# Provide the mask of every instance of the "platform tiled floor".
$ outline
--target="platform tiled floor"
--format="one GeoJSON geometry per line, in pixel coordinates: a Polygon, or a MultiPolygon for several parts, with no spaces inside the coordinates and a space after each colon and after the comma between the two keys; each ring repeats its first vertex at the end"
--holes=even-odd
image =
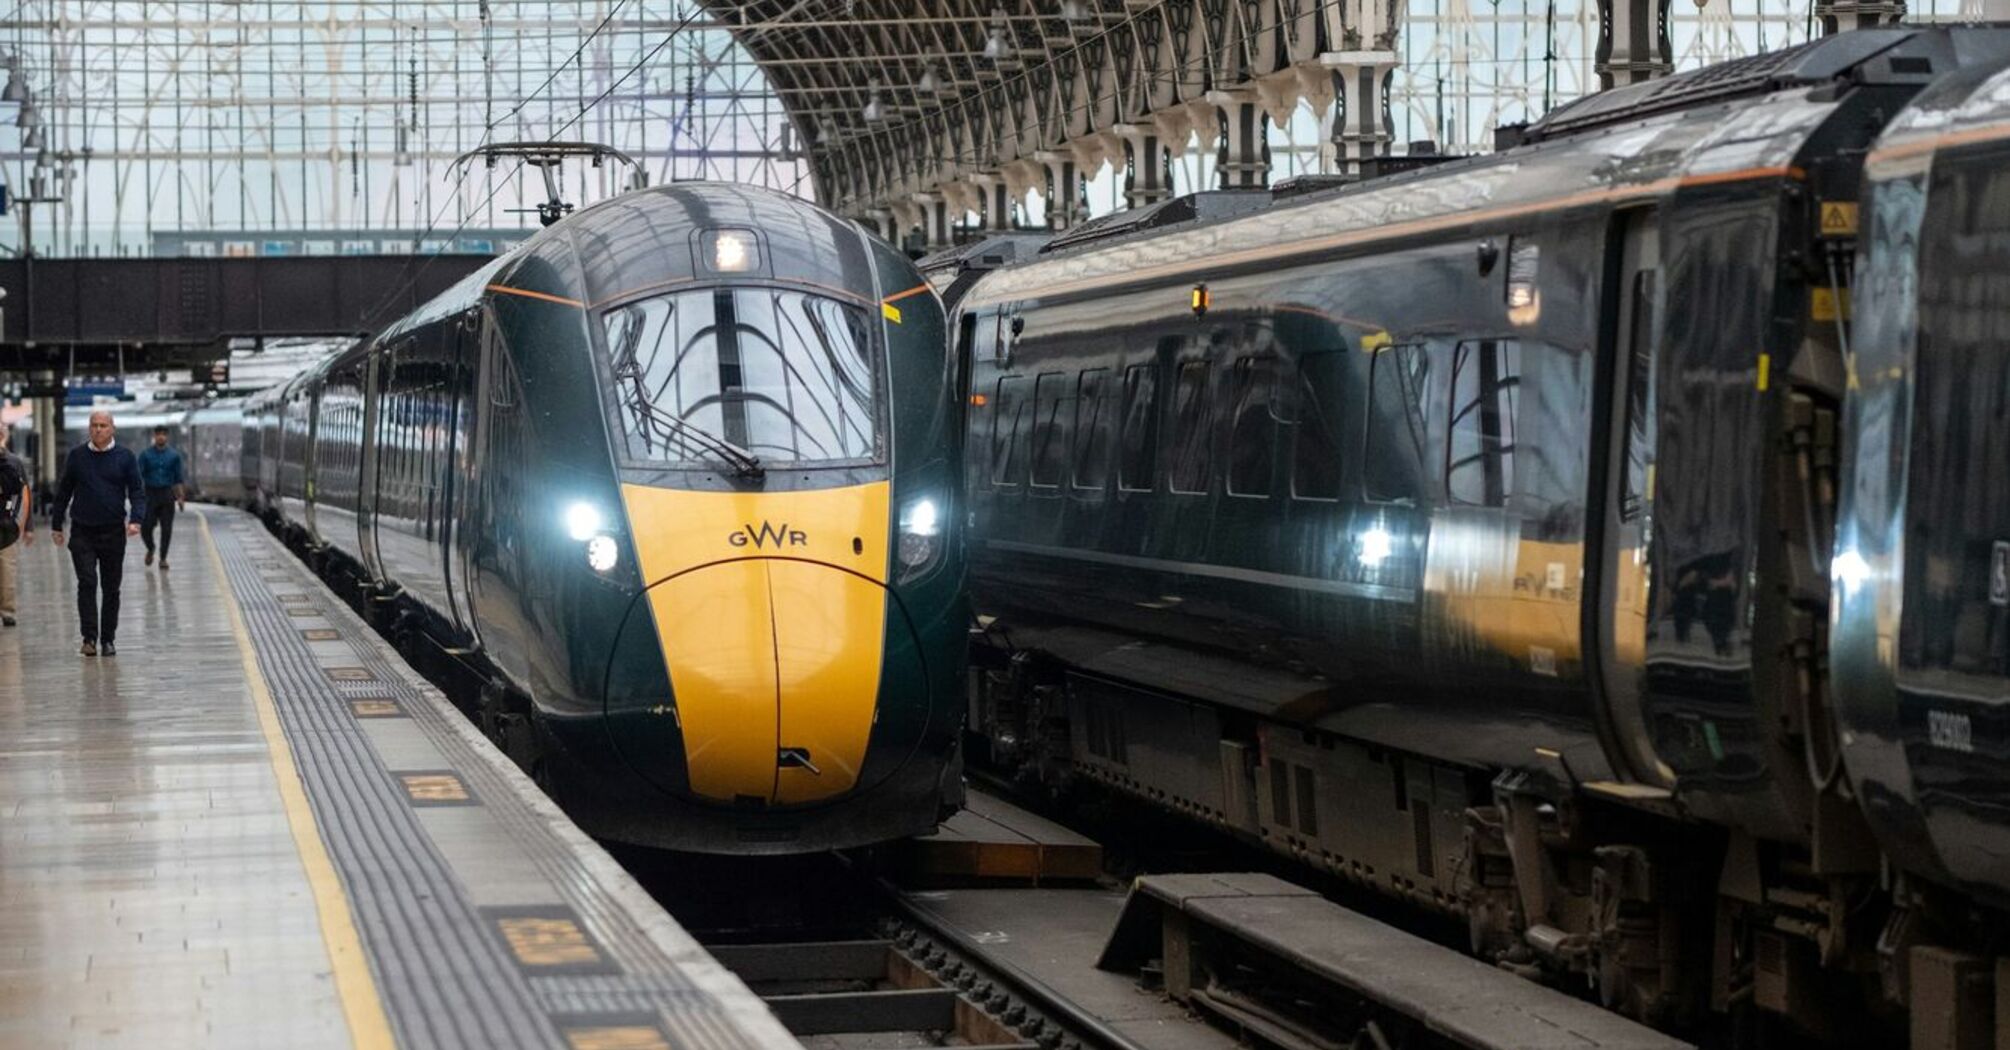
{"type": "Polygon", "coordinates": [[[118,657],[89,660],[78,655],[73,583],[66,555],[45,541],[20,551],[20,626],[0,631],[0,1045],[25,1047],[210,1045],[343,1046],[349,1042],[303,863],[294,842],[215,571],[194,521],[183,520],[181,557],[168,575],[142,569],[140,542],[131,542],[118,657]]]}
{"type": "Polygon", "coordinates": [[[0,632],[0,1046],[552,1046],[779,1047],[795,1045],[756,998],[708,957],[635,884],[246,514],[209,508],[183,520],[171,574],[142,568],[137,540],[130,547],[118,658],[77,656],[68,558],[44,543],[20,552],[22,626],[0,632]]]}

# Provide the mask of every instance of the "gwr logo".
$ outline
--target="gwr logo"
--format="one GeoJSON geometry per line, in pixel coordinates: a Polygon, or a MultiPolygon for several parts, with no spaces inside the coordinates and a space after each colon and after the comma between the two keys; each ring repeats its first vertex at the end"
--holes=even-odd
{"type": "Polygon", "coordinates": [[[735,547],[753,546],[758,549],[779,548],[786,546],[807,546],[806,532],[790,529],[786,523],[775,526],[764,521],[758,526],[749,524],[729,535],[728,542],[735,547]]]}

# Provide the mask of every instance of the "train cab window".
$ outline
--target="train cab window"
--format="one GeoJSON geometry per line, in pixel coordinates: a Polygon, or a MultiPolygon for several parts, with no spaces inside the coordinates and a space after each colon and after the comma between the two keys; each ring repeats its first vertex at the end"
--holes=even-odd
{"type": "Polygon", "coordinates": [[[1182,363],[1178,371],[1172,399],[1171,425],[1167,440],[1170,453],[1169,478],[1171,492],[1197,494],[1207,492],[1211,479],[1212,426],[1209,382],[1210,364],[1204,360],[1182,363]]]}
{"type": "Polygon", "coordinates": [[[1348,351],[1314,353],[1301,357],[1293,395],[1294,415],[1292,458],[1292,494],[1297,499],[1337,501],[1341,488],[1341,429],[1339,422],[1342,404],[1344,372],[1348,351]]]}
{"type": "Polygon", "coordinates": [[[1448,438],[1445,453],[1445,492],[1451,503],[1495,507],[1504,506],[1514,489],[1515,420],[1519,389],[1520,345],[1514,340],[1479,340],[1458,343],[1453,352],[1449,390],[1448,438]]]}
{"type": "Polygon", "coordinates": [[[864,310],[846,301],[787,289],[740,287],[672,293],[615,306],[602,316],[617,394],[617,412],[630,460],[712,469],[722,460],[739,467],[750,455],[766,466],[844,466],[878,462],[883,455],[879,352],[864,310]]]}
{"type": "Polygon", "coordinates": [[[1369,404],[1362,459],[1364,494],[1371,500],[1386,502],[1413,501],[1424,497],[1426,429],[1424,411],[1426,386],[1429,376],[1429,358],[1420,343],[1383,346],[1374,351],[1370,367],[1369,404]]]}
{"type": "Polygon", "coordinates": [[[1039,375],[1035,382],[1033,418],[1031,424],[1030,484],[1037,488],[1058,488],[1067,469],[1070,433],[1074,418],[1075,378],[1065,373],[1054,372],[1039,375]]]}
{"type": "Polygon", "coordinates": [[[1073,487],[1079,490],[1101,491],[1107,483],[1114,436],[1114,410],[1110,403],[1112,394],[1108,369],[1085,370],[1079,377],[1075,405],[1073,487]]]}
{"type": "Polygon", "coordinates": [[[1026,420],[1031,405],[1026,395],[1029,382],[1025,376],[1007,376],[999,378],[992,402],[993,411],[991,437],[991,482],[996,487],[1013,487],[1019,484],[1025,471],[1026,448],[1029,435],[1026,420]]]}
{"type": "Polygon", "coordinates": [[[1276,410],[1278,361],[1274,356],[1241,357],[1234,362],[1230,378],[1231,406],[1227,490],[1231,495],[1261,497],[1271,496],[1277,447],[1278,420],[1276,410]]]}
{"type": "Polygon", "coordinates": [[[1139,364],[1126,369],[1124,384],[1124,409],[1119,470],[1119,488],[1130,491],[1153,491],[1156,482],[1158,441],[1157,364],[1139,364]]]}

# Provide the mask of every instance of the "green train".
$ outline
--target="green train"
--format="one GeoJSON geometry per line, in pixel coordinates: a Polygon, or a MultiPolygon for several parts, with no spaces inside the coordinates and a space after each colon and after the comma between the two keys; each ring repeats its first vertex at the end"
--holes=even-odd
{"type": "Polygon", "coordinates": [[[741,185],[682,183],[628,193],[570,216],[367,341],[246,405],[242,479],[255,506],[410,648],[477,684],[462,700],[483,727],[591,833],[613,841],[702,852],[783,853],[846,847],[929,831],[958,804],[967,614],[961,541],[960,408],[941,304],[906,257],[852,223],[796,198],[741,185]]]}

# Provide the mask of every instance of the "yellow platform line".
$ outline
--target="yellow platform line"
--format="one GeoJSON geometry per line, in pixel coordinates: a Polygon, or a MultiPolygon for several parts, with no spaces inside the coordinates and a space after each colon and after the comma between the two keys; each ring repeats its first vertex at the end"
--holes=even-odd
{"type": "Polygon", "coordinates": [[[359,938],[349,903],[318,829],[288,743],[279,722],[271,692],[237,602],[205,514],[197,514],[216,576],[216,583],[236,641],[291,833],[313,896],[336,987],[354,1047],[372,1050],[397,1046],[359,938]]]}

